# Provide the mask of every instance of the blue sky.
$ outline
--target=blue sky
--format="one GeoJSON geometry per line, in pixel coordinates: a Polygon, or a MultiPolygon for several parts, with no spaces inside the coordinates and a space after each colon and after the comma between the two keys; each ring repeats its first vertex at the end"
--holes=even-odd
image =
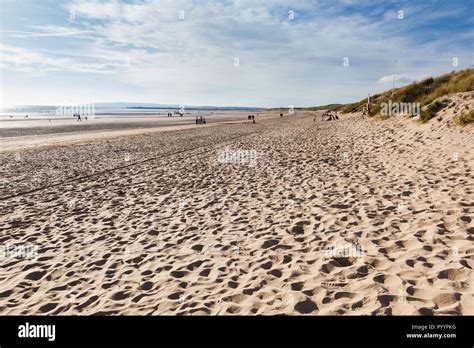
{"type": "Polygon", "coordinates": [[[474,19],[471,0],[431,1],[327,0],[165,0],[131,1],[61,0],[1,0],[1,105],[34,104],[57,105],[117,101],[196,105],[281,106],[308,106],[359,100],[364,96],[391,88],[396,59],[397,63],[396,86],[473,65],[474,19]]]}

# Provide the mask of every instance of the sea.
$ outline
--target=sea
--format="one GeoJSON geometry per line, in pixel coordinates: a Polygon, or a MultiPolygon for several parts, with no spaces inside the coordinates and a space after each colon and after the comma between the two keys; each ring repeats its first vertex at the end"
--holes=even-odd
{"type": "Polygon", "coordinates": [[[28,105],[24,106],[0,107],[0,119],[39,119],[48,118],[65,119],[75,117],[79,114],[83,117],[97,117],[101,118],[110,117],[132,117],[155,116],[166,116],[170,113],[178,117],[181,112],[184,115],[207,115],[215,113],[220,113],[224,111],[241,110],[262,110],[258,108],[234,107],[225,107],[221,108],[215,107],[194,107],[188,108],[183,106],[177,107],[134,107],[126,106],[122,107],[114,106],[99,106],[92,104],[81,104],[83,105],[65,106],[60,106],[28,105]]]}

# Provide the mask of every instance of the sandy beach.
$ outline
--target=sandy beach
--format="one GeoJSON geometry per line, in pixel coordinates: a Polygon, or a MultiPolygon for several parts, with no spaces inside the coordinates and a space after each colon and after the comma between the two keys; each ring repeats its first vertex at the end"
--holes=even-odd
{"type": "Polygon", "coordinates": [[[276,110],[257,119],[257,124],[248,123],[244,114],[204,126],[186,125],[146,126],[100,127],[78,131],[72,123],[59,131],[19,126],[15,132],[1,128],[0,177],[0,243],[12,246],[0,260],[0,315],[88,315],[92,314],[151,315],[309,314],[314,315],[474,315],[474,152],[474,133],[471,128],[422,126],[397,116],[385,121],[363,119],[360,114],[347,115],[336,122],[321,122],[320,112],[301,111],[281,118],[276,110]],[[25,245],[29,247],[25,255],[16,255],[25,245]],[[223,151],[242,157],[222,157],[223,151]]]}

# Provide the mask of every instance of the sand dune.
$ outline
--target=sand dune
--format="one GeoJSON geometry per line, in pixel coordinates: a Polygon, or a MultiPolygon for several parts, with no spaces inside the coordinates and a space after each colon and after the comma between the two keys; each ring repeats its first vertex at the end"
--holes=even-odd
{"type": "Polygon", "coordinates": [[[453,127],[427,128],[396,118],[384,122],[362,119],[359,115],[347,116],[336,122],[321,122],[319,113],[299,112],[295,116],[269,117],[255,125],[243,123],[143,134],[83,143],[73,146],[56,146],[1,153],[3,185],[0,191],[0,244],[33,245],[36,251],[27,257],[4,257],[0,259],[0,314],[126,314],[221,314],[395,315],[474,314],[474,171],[474,132],[453,127]],[[256,155],[256,163],[220,163],[218,154],[226,148],[256,155]]]}

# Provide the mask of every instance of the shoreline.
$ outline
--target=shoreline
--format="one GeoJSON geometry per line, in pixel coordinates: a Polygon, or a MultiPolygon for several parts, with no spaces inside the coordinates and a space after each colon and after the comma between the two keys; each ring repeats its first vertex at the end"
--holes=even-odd
{"type": "MultiPolygon", "coordinates": [[[[75,120],[57,120],[61,122],[50,123],[44,120],[26,120],[18,128],[16,124],[9,124],[10,127],[3,127],[0,121],[0,138],[2,142],[1,152],[9,152],[40,147],[63,146],[86,143],[92,141],[99,141],[103,139],[107,139],[159,132],[164,132],[211,127],[228,123],[247,123],[247,112],[231,113],[233,114],[217,116],[206,116],[207,121],[206,125],[195,125],[195,116],[176,117],[170,118],[165,116],[158,119],[150,117],[124,118],[98,118],[79,122],[75,120]]],[[[267,112],[258,116],[257,120],[262,121],[277,116],[273,113],[267,112]]]]}

